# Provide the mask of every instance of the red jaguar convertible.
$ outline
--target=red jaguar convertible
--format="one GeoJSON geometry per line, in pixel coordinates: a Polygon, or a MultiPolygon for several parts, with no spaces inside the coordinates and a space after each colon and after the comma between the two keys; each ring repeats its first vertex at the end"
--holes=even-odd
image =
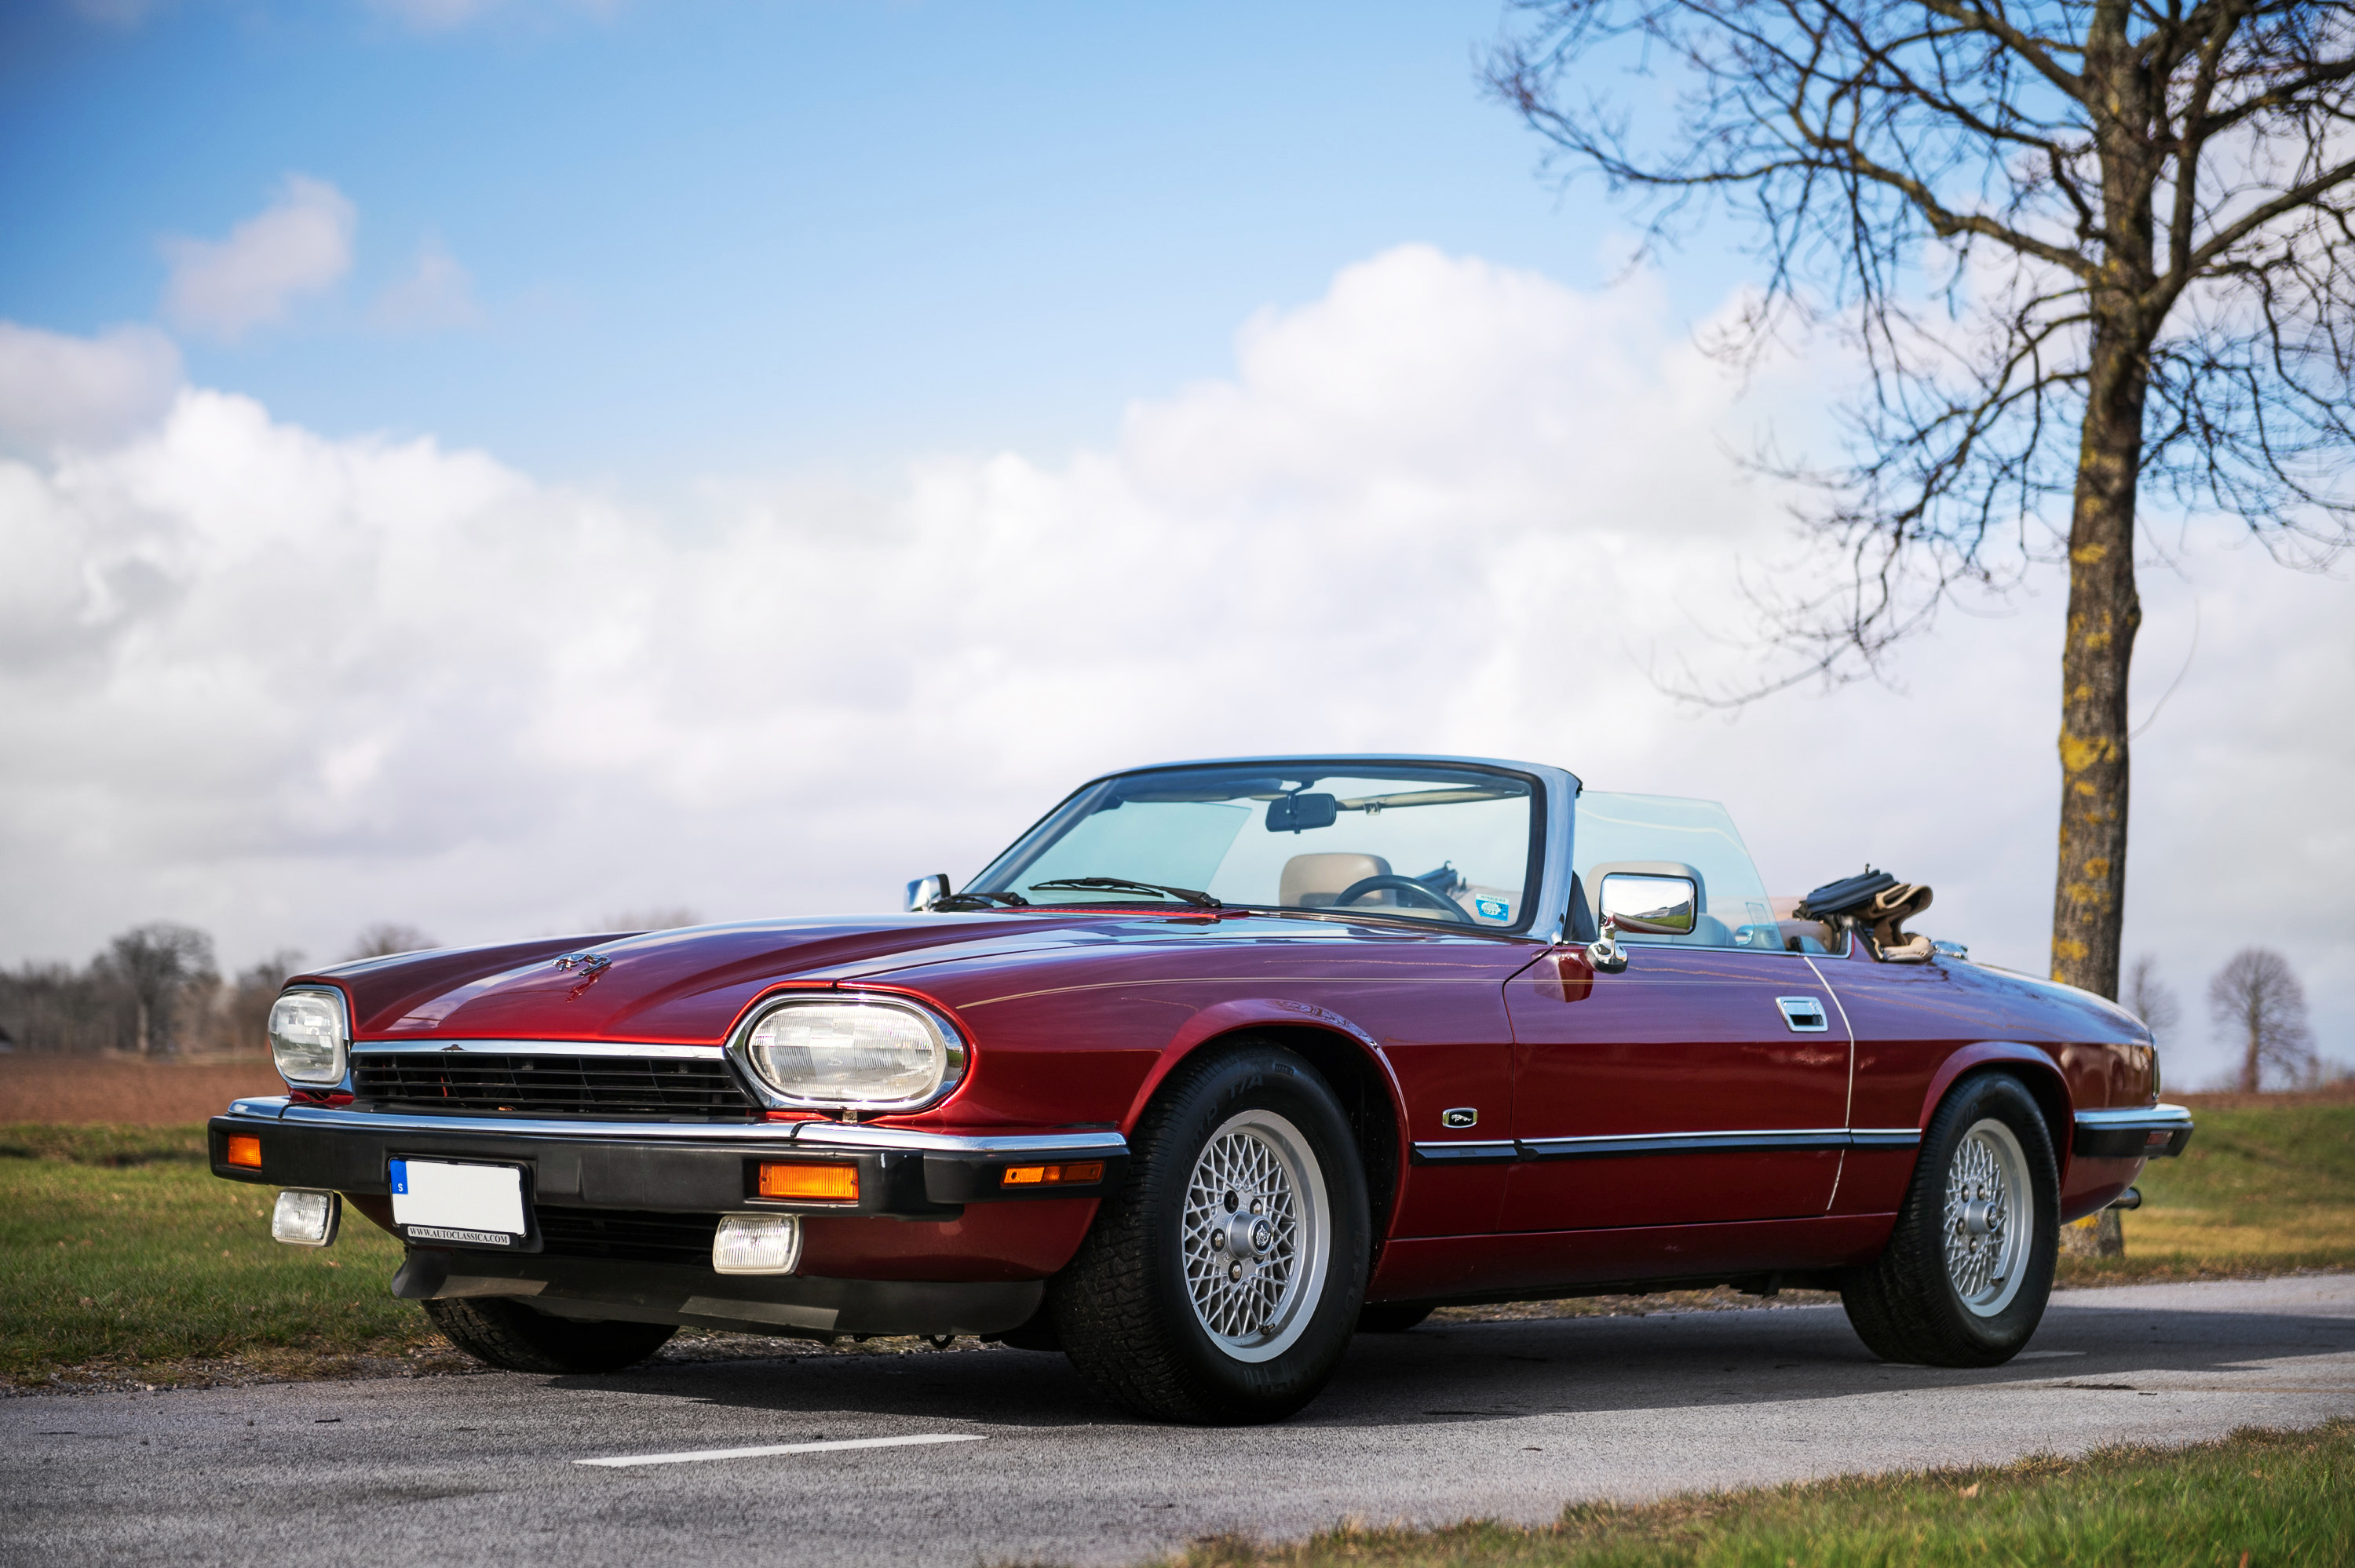
{"type": "Polygon", "coordinates": [[[1279,1419],[1315,1396],[1356,1332],[1409,1329],[1436,1306],[1708,1285],[1837,1288],[1864,1344],[1885,1359],[1954,1367],[2001,1363],[2028,1341],[2047,1303],[2060,1224],[2126,1198],[2146,1158],[2179,1152],[2192,1122],[2164,1104],[2150,1033],[2099,997],[1984,965],[1902,928],[1929,894],[1872,874],[1794,900],[1770,897],[1727,813],[1708,801],[1593,792],[1560,768],[1466,758],[1334,756],[1187,763],[1113,774],[1082,786],[962,888],[925,877],[902,915],[765,921],[399,955],[299,976],[278,1000],[269,1027],[286,1097],[241,1100],[209,1125],[215,1174],[282,1188],[272,1229],[291,1245],[330,1245],[346,1203],[406,1244],[392,1288],[485,1362],[539,1372],[619,1369],[650,1354],[682,1324],[793,1337],[968,1334],[1063,1351],[1107,1397],[1155,1418],[1214,1423],[1279,1419]]]}

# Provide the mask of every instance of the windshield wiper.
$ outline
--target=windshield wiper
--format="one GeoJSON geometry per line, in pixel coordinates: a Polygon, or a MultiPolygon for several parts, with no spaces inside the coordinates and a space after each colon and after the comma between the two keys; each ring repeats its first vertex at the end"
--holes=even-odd
{"type": "Polygon", "coordinates": [[[929,907],[935,909],[987,909],[1002,906],[1007,907],[1027,907],[1029,902],[1018,894],[1009,892],[982,893],[966,892],[942,896],[929,907]]]}
{"type": "Polygon", "coordinates": [[[1034,891],[1043,889],[1098,889],[1150,892],[1176,898],[1199,907],[1221,908],[1225,906],[1220,900],[1205,892],[1116,877],[1082,876],[1053,879],[1029,884],[1034,891]]]}

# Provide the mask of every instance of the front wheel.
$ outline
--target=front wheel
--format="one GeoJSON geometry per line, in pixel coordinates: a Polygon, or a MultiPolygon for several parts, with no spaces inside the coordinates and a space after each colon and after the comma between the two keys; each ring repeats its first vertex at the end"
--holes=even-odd
{"type": "Polygon", "coordinates": [[[548,1315],[522,1303],[496,1298],[427,1300],[421,1303],[432,1322],[461,1351],[495,1368],[531,1373],[611,1372],[645,1360],[676,1334],[675,1327],[632,1322],[576,1320],[548,1315]]]}
{"type": "Polygon", "coordinates": [[[1866,1345],[1887,1361],[1945,1367],[1980,1367],[2002,1364],[2024,1348],[2041,1321],[2052,1286],[2059,1225],[2057,1167],[2044,1118],[2026,1086],[2006,1073],[1967,1079],[1942,1103],[1923,1138],[1919,1163],[1887,1248],[1876,1263],[1849,1272],[1840,1286],[1847,1315],[1866,1345]]]}
{"type": "Polygon", "coordinates": [[[1330,1089],[1305,1060],[1274,1044],[1251,1044],[1178,1069],[1137,1127],[1128,1180],[1103,1206],[1076,1258],[1050,1286],[1049,1305],[1065,1352],[1092,1384],[1115,1403],[1147,1417],[1207,1425],[1264,1422],[1285,1417],[1316,1395],[1347,1350],[1366,1287],[1370,1224],[1361,1165],[1347,1118],[1330,1089]]]}

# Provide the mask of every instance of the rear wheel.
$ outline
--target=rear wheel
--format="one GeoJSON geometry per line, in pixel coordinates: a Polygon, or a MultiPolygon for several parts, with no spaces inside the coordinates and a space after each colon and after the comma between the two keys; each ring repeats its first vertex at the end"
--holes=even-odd
{"type": "Polygon", "coordinates": [[[1148,1417],[1200,1424],[1241,1424],[1282,1419],[1314,1397],[1346,1351],[1365,1289],[1371,1224],[1360,1163],[1346,1117],[1331,1091],[1305,1060],[1274,1044],[1247,1044],[1178,1070],[1147,1111],[1132,1140],[1133,1161],[1124,1189],[1105,1200],[1074,1261],[1050,1284],[1049,1305],[1065,1352],[1093,1386],[1116,1403],[1148,1417]]]}
{"type": "Polygon", "coordinates": [[[549,1316],[522,1303],[496,1298],[426,1300],[421,1304],[432,1321],[459,1350],[496,1368],[531,1373],[576,1373],[616,1371],[647,1359],[677,1332],[673,1326],[615,1321],[582,1321],[549,1316]]]}
{"type": "Polygon", "coordinates": [[[1848,1317],[1869,1348],[1888,1361],[1966,1368],[2001,1364],[2023,1349],[2040,1323],[2051,1287],[2058,1235],[2058,1171],[2042,1114],[2025,1086],[2006,1073],[1967,1079],[1941,1105],[1923,1138],[1920,1160],[1887,1249],[1876,1263],[1849,1273],[1840,1286],[1848,1317]]]}

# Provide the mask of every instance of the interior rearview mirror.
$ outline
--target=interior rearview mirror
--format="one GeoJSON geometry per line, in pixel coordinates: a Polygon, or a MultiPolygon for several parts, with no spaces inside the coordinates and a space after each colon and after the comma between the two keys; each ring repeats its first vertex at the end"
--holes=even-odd
{"type": "Polygon", "coordinates": [[[909,882],[906,885],[906,909],[911,913],[929,909],[952,891],[947,874],[935,874],[909,882]]]}
{"type": "Polygon", "coordinates": [[[1337,799],[1330,793],[1293,793],[1268,801],[1265,823],[1268,832],[1298,832],[1332,826],[1337,820],[1337,799]]]}
{"type": "Polygon", "coordinates": [[[1629,935],[1690,935],[1697,927],[1697,887],[1689,877],[1619,873],[1603,877],[1600,892],[1600,915],[1613,921],[1620,931],[1629,935]]]}

